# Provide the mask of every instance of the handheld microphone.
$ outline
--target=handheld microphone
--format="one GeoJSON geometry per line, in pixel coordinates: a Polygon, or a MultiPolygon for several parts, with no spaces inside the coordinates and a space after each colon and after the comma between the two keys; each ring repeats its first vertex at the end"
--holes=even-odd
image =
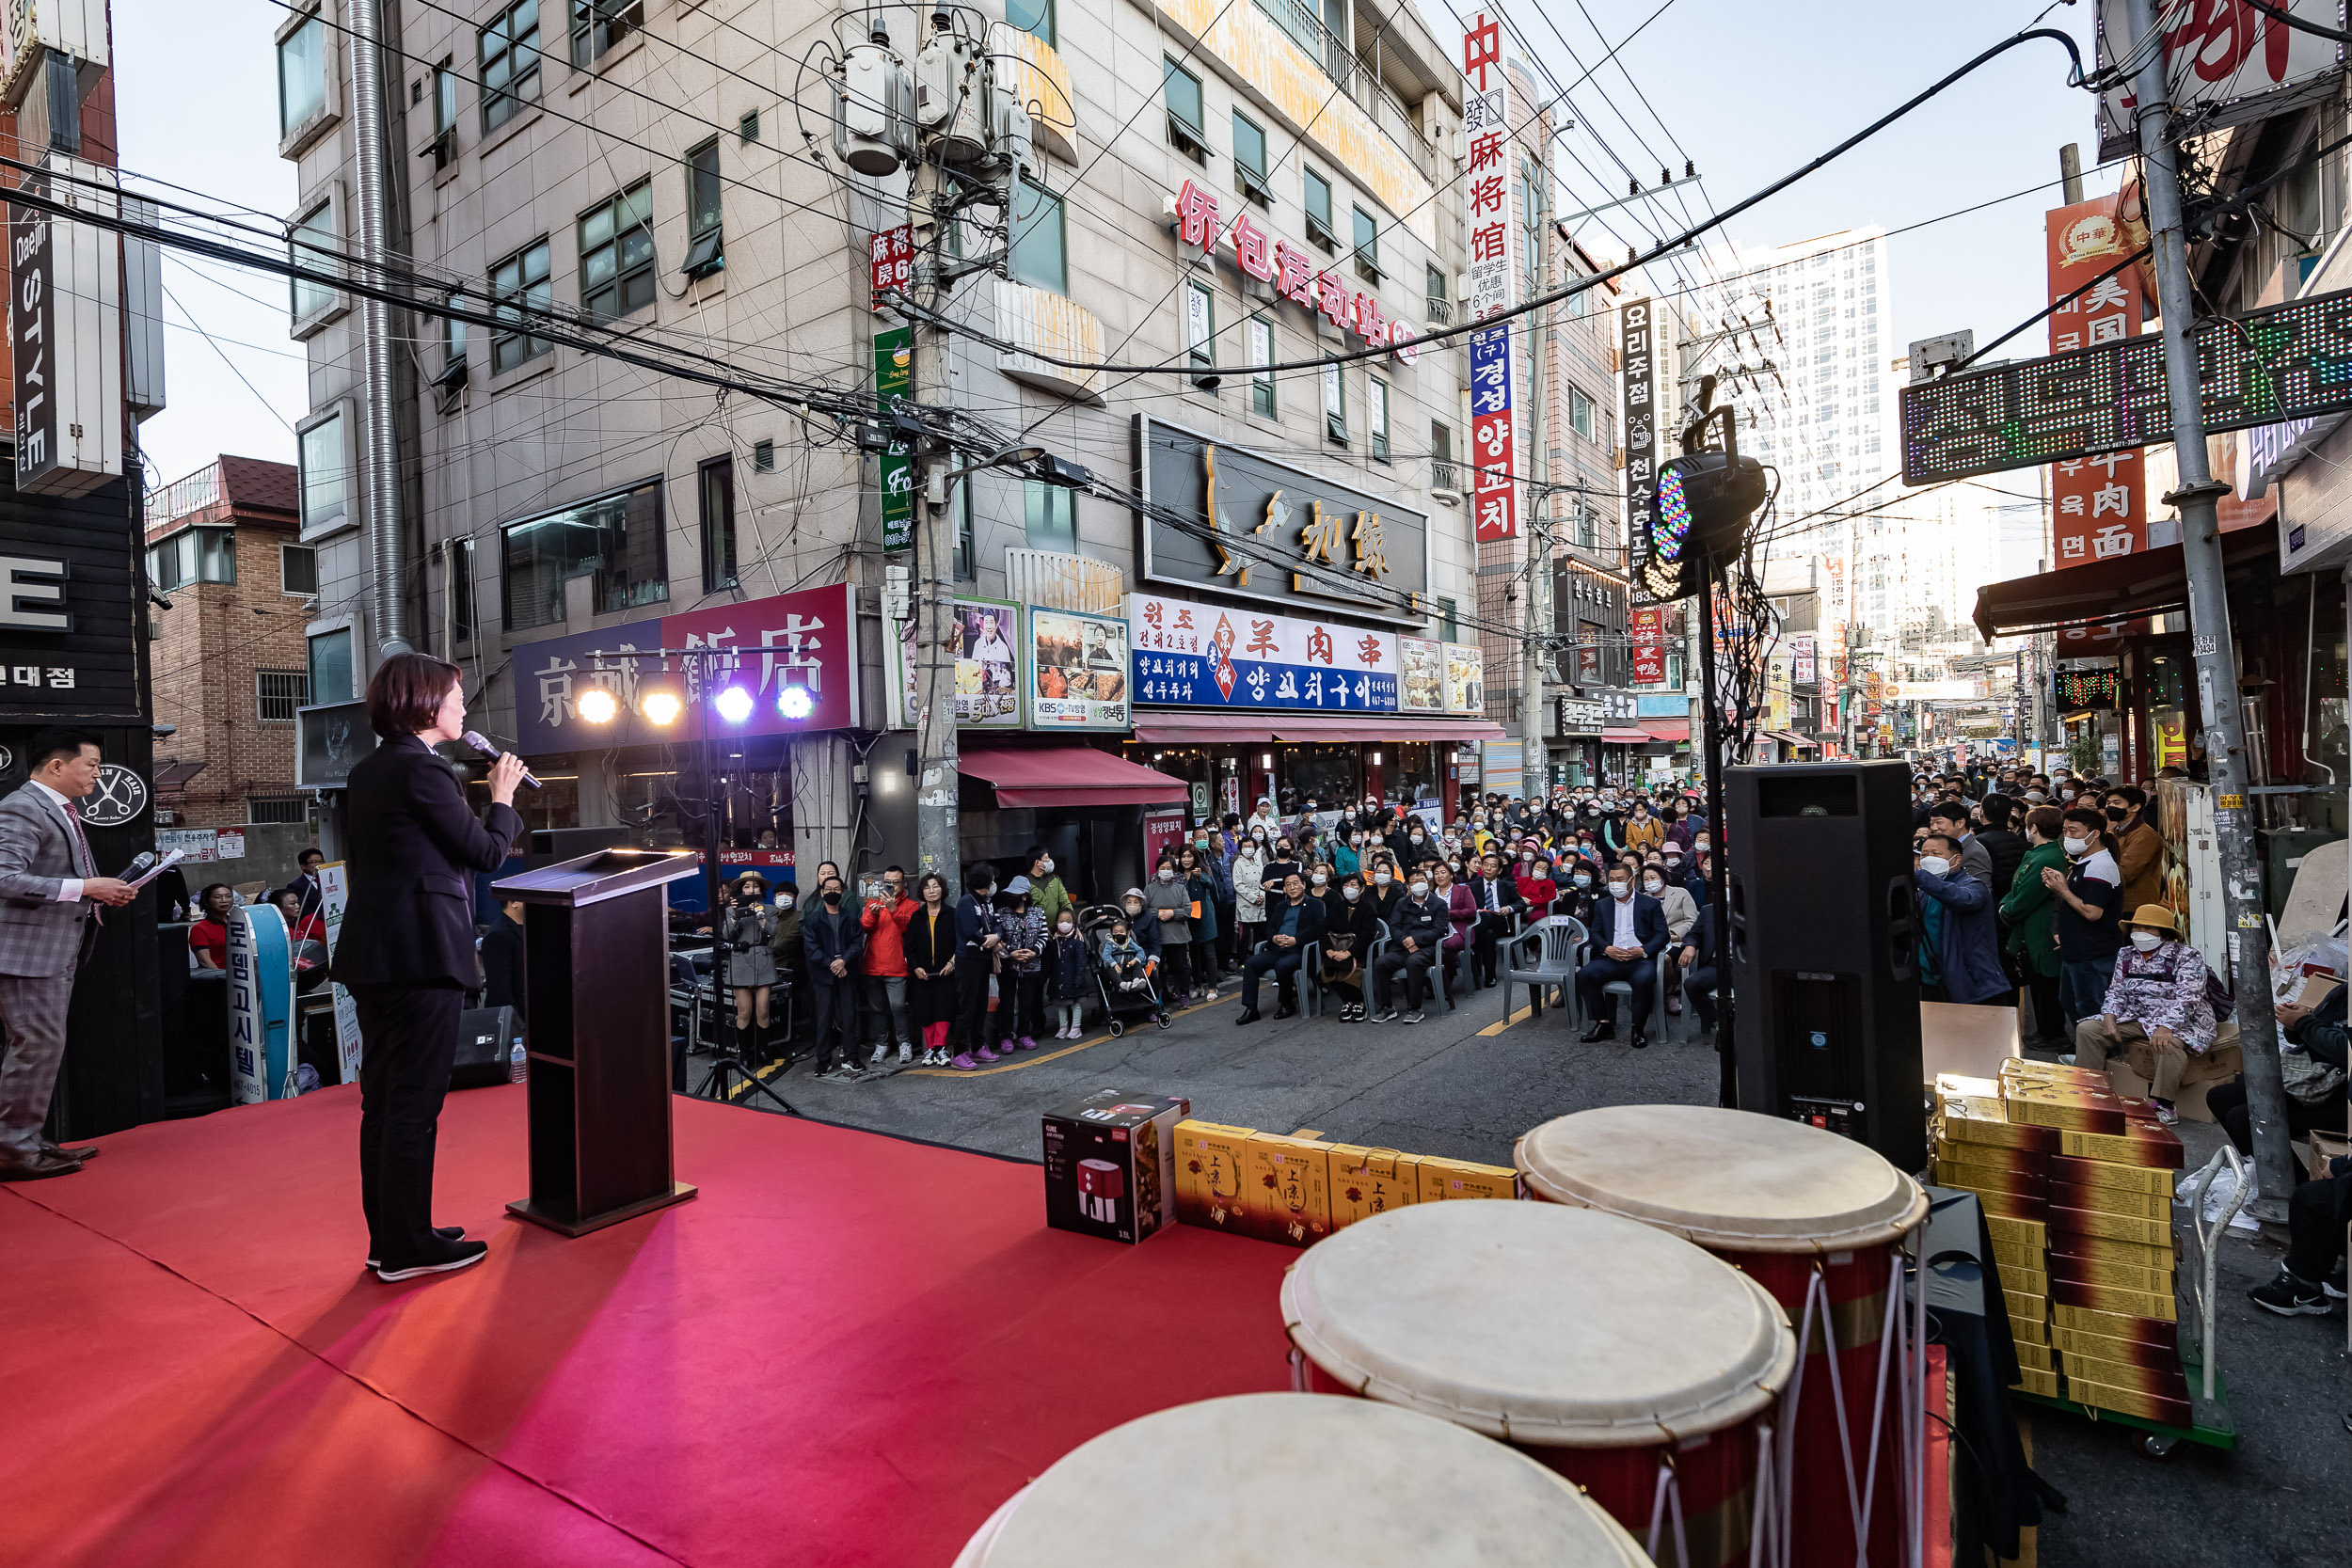
{"type": "Polygon", "coordinates": [[[141,851],[119,874],[118,879],[134,883],[155,863],[157,857],[153,851],[141,851]]]}
{"type": "MultiPolygon", "coordinates": [[[[495,760],[501,754],[501,750],[478,732],[468,730],[460,738],[482,755],[495,760]]],[[[521,776],[521,783],[534,789],[541,787],[539,781],[526,769],[521,776]]]]}

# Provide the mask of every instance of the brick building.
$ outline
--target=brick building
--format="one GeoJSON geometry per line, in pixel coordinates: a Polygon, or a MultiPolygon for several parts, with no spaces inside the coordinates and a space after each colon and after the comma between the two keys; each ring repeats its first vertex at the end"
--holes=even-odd
{"type": "Polygon", "coordinates": [[[317,587],[313,551],[298,542],[297,470],[292,465],[225,455],[210,466],[151,493],[146,504],[148,578],[162,601],[149,606],[155,635],[151,649],[154,719],[177,731],[156,742],[154,784],[158,810],[180,827],[212,828],[305,821],[310,801],[294,790],[295,708],[310,700],[304,622],[317,587]]]}

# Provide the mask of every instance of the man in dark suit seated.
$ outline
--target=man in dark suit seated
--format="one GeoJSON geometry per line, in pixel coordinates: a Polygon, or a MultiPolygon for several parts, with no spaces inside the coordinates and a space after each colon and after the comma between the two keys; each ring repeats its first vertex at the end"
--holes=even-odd
{"type": "Polygon", "coordinates": [[[1372,966],[1371,975],[1379,1010],[1375,1022],[1400,1022],[1394,996],[1394,976],[1401,971],[1405,976],[1406,1008],[1401,1021],[1408,1024],[1422,1021],[1422,999],[1430,968],[1440,959],[1442,943],[1451,925],[1447,903],[1435,895],[1426,873],[1413,870],[1406,896],[1396,903],[1390,917],[1391,942],[1372,966]]]}
{"type": "Polygon", "coordinates": [[[1670,938],[1661,901],[1634,890],[1629,871],[1618,864],[1608,872],[1610,899],[1595,909],[1589,936],[1599,951],[1577,972],[1580,1003],[1592,1022],[1581,1037],[1586,1043],[1614,1037],[1614,1001],[1602,989],[1609,981],[1625,980],[1632,990],[1632,1046],[1645,1048],[1647,1011],[1656,981],[1656,962],[1670,938]]]}
{"type": "Polygon", "coordinates": [[[1679,957],[1683,989],[1704,1027],[1711,1037],[1717,1026],[1719,1008],[1716,1001],[1710,994],[1718,985],[1718,960],[1712,934],[1713,906],[1703,904],[1695,923],[1691,927],[1679,957]]]}
{"type": "Polygon", "coordinates": [[[1491,988],[1498,979],[1498,943],[1518,927],[1526,904],[1514,879],[1504,875],[1503,859],[1491,853],[1480,860],[1469,884],[1478,914],[1472,929],[1471,966],[1474,984],[1491,988]]]}
{"type": "Polygon", "coordinates": [[[1243,975],[1243,1009],[1234,1022],[1241,1025],[1260,1020],[1256,999],[1263,975],[1270,972],[1275,975],[1278,991],[1277,1020],[1295,1016],[1295,983],[1308,947],[1321,938],[1325,926],[1324,902],[1308,897],[1303,878],[1295,872],[1287,877],[1279,893],[1269,893],[1266,902],[1266,945],[1248,958],[1243,975]]]}

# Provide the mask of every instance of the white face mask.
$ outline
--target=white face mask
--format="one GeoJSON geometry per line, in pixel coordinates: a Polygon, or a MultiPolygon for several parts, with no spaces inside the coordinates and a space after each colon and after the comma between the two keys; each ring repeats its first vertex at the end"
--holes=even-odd
{"type": "Polygon", "coordinates": [[[1159,880],[1165,883],[1173,881],[1176,875],[1174,868],[1161,867],[1157,874],[1159,880]]]}
{"type": "Polygon", "coordinates": [[[1048,876],[1052,874],[1055,868],[1054,862],[1049,858],[1042,858],[1037,863],[1039,876],[1048,876]]]}
{"type": "Polygon", "coordinates": [[[2144,930],[2135,930],[2130,933],[2130,942],[2136,949],[2143,953],[2153,951],[2161,944],[2162,939],[2159,933],[2144,930]]]}
{"type": "Polygon", "coordinates": [[[2059,790],[2060,800],[2071,800],[2076,798],[2077,791],[2070,788],[2059,790]]]}
{"type": "Polygon", "coordinates": [[[1311,886],[1318,888],[1325,886],[1327,881],[1327,875],[1321,873],[1316,873],[1310,879],[1311,886]]]}
{"type": "Polygon", "coordinates": [[[1572,879],[1573,885],[1580,889],[1589,888],[1592,879],[1589,874],[1575,874],[1572,879]]]}
{"type": "Polygon", "coordinates": [[[2064,850],[2069,856],[2081,857],[2089,851],[2091,843],[2088,839],[2072,836],[2067,836],[2062,841],[2064,850]]]}
{"type": "Polygon", "coordinates": [[[1655,895],[1662,890],[1663,884],[1662,879],[1655,876],[1645,877],[1644,883],[1645,889],[1650,894],[1655,895]]]}
{"type": "Polygon", "coordinates": [[[1385,887],[1391,884],[1393,879],[1390,872],[1384,869],[1375,872],[1375,880],[1376,885],[1385,887]]]}
{"type": "Polygon", "coordinates": [[[1937,856],[1925,856],[1920,863],[1920,869],[1940,877],[1947,873],[1949,866],[1947,860],[1937,856]]]}
{"type": "Polygon", "coordinates": [[[1611,880],[1610,891],[1613,897],[1621,901],[1630,898],[1632,890],[1629,883],[1622,880],[1611,880]]]}
{"type": "Polygon", "coordinates": [[[1067,921],[1057,922],[1057,929],[1058,934],[1065,936],[1071,935],[1074,929],[1073,924],[1067,921]]]}
{"type": "Polygon", "coordinates": [[[1417,845],[1421,844],[1425,842],[1425,835],[1422,833],[1417,832],[1410,835],[1410,842],[1417,845]]]}
{"type": "Polygon", "coordinates": [[[1359,899],[1361,890],[1359,886],[1349,884],[1343,889],[1344,898],[1351,903],[1359,899]]]}
{"type": "Polygon", "coordinates": [[[1410,884],[1410,894],[1414,899],[1419,900],[1425,897],[1430,890],[1430,884],[1425,881],[1416,881],[1410,884]]]}
{"type": "Polygon", "coordinates": [[[1535,858],[1534,851],[1522,851],[1520,857],[1521,863],[1532,863],[1535,858]]]}

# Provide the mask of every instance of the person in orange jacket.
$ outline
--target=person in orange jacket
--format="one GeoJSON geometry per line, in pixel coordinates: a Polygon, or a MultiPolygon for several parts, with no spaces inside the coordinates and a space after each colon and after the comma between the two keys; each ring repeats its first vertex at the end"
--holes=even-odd
{"type": "Polygon", "coordinates": [[[920,906],[905,893],[903,868],[893,864],[883,871],[882,897],[866,901],[860,922],[866,936],[862,966],[878,1010],[888,1013],[890,1033],[874,1047],[868,1068],[879,1069],[892,1053],[894,1043],[898,1065],[912,1065],[915,1053],[909,1021],[907,990],[908,967],[904,945],[905,928],[920,906]]]}

